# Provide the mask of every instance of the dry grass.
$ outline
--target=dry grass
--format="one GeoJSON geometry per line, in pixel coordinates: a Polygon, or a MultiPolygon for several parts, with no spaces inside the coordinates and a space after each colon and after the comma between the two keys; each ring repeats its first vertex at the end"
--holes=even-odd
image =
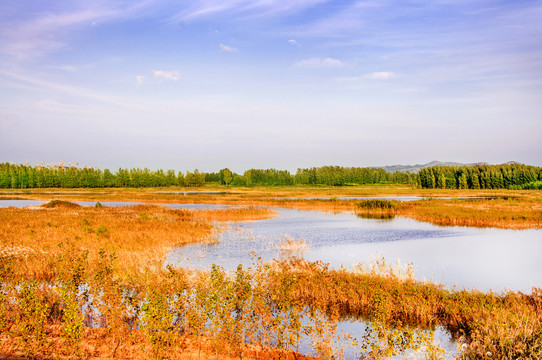
{"type": "Polygon", "coordinates": [[[542,354],[542,289],[534,289],[531,295],[509,292],[503,295],[473,291],[460,291],[448,290],[438,285],[415,281],[407,270],[406,276],[388,267],[384,262],[380,262],[377,266],[361,272],[351,272],[344,270],[330,270],[326,264],[296,260],[276,262],[272,268],[269,286],[272,292],[290,298],[292,302],[300,302],[308,306],[322,308],[338,312],[347,318],[363,318],[398,327],[408,324],[427,327],[444,326],[457,338],[461,338],[465,343],[462,350],[463,358],[476,359],[496,358],[503,359],[539,359],[542,354]],[[292,277],[296,280],[285,290],[284,286],[292,277]]]}
{"type": "Polygon", "coordinates": [[[358,214],[381,215],[392,215],[403,216],[439,225],[450,226],[460,226],[493,227],[513,229],[542,228],[542,201],[524,197],[516,198],[476,199],[434,199],[406,202],[393,202],[394,206],[390,208],[370,209],[358,207],[358,214]]]}
{"type": "MultiPolygon", "coordinates": [[[[60,194],[67,195],[62,199],[93,201],[135,201],[161,203],[197,203],[266,206],[275,206],[320,211],[334,212],[355,211],[358,200],[337,200],[338,196],[407,196],[434,197],[431,201],[402,202],[393,214],[442,225],[484,226],[519,229],[542,227],[542,191],[534,190],[466,190],[440,189],[417,189],[412,186],[389,185],[350,187],[307,187],[287,188],[277,187],[231,188],[209,185],[196,192],[191,188],[100,189],[62,189],[2,190],[0,194],[9,197],[17,196],[22,199],[38,199],[49,200],[60,194]],[[496,199],[454,199],[454,197],[491,197],[496,199]],[[207,194],[200,191],[220,191],[226,194],[207,194]],[[331,199],[306,199],[311,197],[331,197],[331,199]],[[452,197],[452,199],[440,199],[443,197],[452,197]],[[191,192],[185,195],[181,192],[191,192]]],[[[377,210],[363,212],[377,215],[384,212],[377,210]]]]}
{"type": "Polygon", "coordinates": [[[144,271],[160,268],[168,252],[174,247],[189,243],[210,241],[219,229],[212,222],[236,221],[260,219],[275,216],[274,212],[264,208],[234,208],[219,210],[200,210],[194,211],[169,209],[161,206],[145,205],[138,205],[127,207],[105,207],[101,208],[87,207],[69,208],[69,207],[24,209],[18,208],[0,208],[0,252],[3,256],[14,255],[18,261],[19,270],[26,278],[49,280],[55,276],[50,263],[55,260],[60,250],[57,244],[72,240],[77,248],[87,250],[96,255],[99,249],[115,253],[118,259],[119,271],[123,276],[133,278],[144,271]]]}

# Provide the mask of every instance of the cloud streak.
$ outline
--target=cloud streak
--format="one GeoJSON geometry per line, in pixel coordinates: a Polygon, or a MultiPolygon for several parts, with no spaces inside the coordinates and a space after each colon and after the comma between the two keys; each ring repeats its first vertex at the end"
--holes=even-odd
{"type": "Polygon", "coordinates": [[[72,29],[88,27],[94,27],[99,23],[125,18],[138,17],[141,10],[152,3],[146,1],[135,3],[129,7],[123,6],[119,8],[103,6],[104,3],[83,2],[84,6],[69,11],[59,12],[36,12],[40,15],[30,18],[2,19],[2,25],[0,25],[0,40],[2,44],[0,52],[19,60],[27,60],[44,56],[52,52],[57,51],[67,46],[73,34],[72,29]]]}
{"type": "Polygon", "coordinates": [[[220,49],[222,52],[235,53],[240,51],[236,48],[229,46],[225,45],[221,43],[222,44],[219,44],[220,49]]]}
{"type": "Polygon", "coordinates": [[[170,22],[182,22],[199,20],[226,13],[238,15],[251,18],[255,17],[276,16],[302,11],[327,2],[329,0],[300,0],[294,1],[272,0],[204,0],[202,1],[193,2],[193,5],[180,11],[169,19],[170,22]]]}
{"type": "Polygon", "coordinates": [[[179,79],[179,75],[180,75],[178,71],[171,71],[157,70],[153,70],[153,73],[156,78],[164,79],[169,80],[176,81],[179,79]]]}
{"type": "Polygon", "coordinates": [[[84,88],[76,86],[64,84],[59,82],[52,81],[41,79],[37,77],[29,75],[23,75],[7,71],[0,70],[0,75],[7,77],[20,83],[34,86],[35,89],[49,91],[58,91],[73,96],[77,96],[79,97],[125,107],[130,108],[139,109],[139,107],[133,104],[110,95],[103,92],[97,92],[84,88]]]}
{"type": "Polygon", "coordinates": [[[385,71],[381,72],[375,72],[367,74],[364,76],[367,78],[375,80],[388,80],[396,77],[396,74],[390,71],[385,71]]]}
{"type": "Polygon", "coordinates": [[[338,59],[327,57],[329,58],[312,58],[301,60],[295,63],[294,66],[300,68],[334,68],[343,67],[344,63],[338,59]]]}

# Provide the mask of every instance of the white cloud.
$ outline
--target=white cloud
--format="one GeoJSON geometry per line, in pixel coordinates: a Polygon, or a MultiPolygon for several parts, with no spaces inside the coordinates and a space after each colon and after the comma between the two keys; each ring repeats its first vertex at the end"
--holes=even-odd
{"type": "Polygon", "coordinates": [[[226,52],[234,53],[240,51],[236,48],[232,47],[222,44],[218,45],[220,46],[221,51],[226,52]]]}
{"type": "Polygon", "coordinates": [[[337,59],[331,58],[312,58],[299,61],[294,64],[296,67],[307,68],[327,68],[340,67],[345,66],[343,62],[337,59]]]}
{"type": "Polygon", "coordinates": [[[288,40],[288,43],[295,46],[296,44],[297,46],[297,41],[293,39],[289,39],[291,40],[288,40]]]}
{"type": "Polygon", "coordinates": [[[137,77],[136,75],[136,79],[138,86],[142,85],[144,82],[144,78],[146,78],[142,75],[138,75],[137,77]]]}
{"type": "Polygon", "coordinates": [[[368,78],[376,80],[387,80],[396,77],[396,74],[392,72],[388,71],[383,71],[385,72],[376,72],[370,73],[365,75],[366,78],[368,78]]]}
{"type": "Polygon", "coordinates": [[[161,78],[175,81],[179,79],[179,72],[177,71],[169,71],[157,70],[153,70],[153,73],[156,78],[161,78]]]}

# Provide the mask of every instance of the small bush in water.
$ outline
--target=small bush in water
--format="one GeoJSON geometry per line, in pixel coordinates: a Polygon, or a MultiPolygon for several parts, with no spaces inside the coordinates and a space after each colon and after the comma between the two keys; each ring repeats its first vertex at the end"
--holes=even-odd
{"type": "Polygon", "coordinates": [[[361,209],[371,210],[378,209],[391,210],[396,208],[396,204],[392,201],[388,200],[377,199],[373,199],[371,200],[364,200],[358,203],[357,207],[361,209]]]}

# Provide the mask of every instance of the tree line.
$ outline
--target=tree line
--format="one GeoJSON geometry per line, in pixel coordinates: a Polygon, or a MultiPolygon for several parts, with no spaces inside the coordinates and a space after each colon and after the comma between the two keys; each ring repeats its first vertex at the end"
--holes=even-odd
{"type": "Polygon", "coordinates": [[[177,186],[202,186],[205,182],[205,174],[197,170],[177,173],[173,170],[151,170],[147,168],[142,169],[138,168],[128,169],[119,168],[116,172],[112,172],[108,169],[102,170],[96,168],[68,166],[30,166],[5,163],[0,163],[0,188],[89,188],[112,187],[154,187],[177,186]]]}
{"type": "Polygon", "coordinates": [[[519,164],[506,164],[504,165],[488,165],[466,166],[439,166],[421,169],[418,173],[418,184],[423,188],[474,189],[542,189],[542,168],[538,167],[519,164]]]}
{"type": "Polygon", "coordinates": [[[207,183],[221,184],[228,186],[281,186],[304,185],[342,186],[376,184],[406,184],[417,185],[424,188],[479,189],[499,189],[503,188],[514,189],[542,189],[542,168],[516,164],[504,165],[463,166],[459,167],[444,166],[421,169],[418,173],[400,172],[391,173],[379,168],[327,166],[298,169],[294,175],[287,170],[267,169],[248,169],[242,175],[225,168],[217,172],[201,172],[197,170],[183,172],[171,170],[151,170],[147,168],[118,169],[115,173],[107,169],[103,170],[91,167],[65,166],[61,165],[49,166],[34,166],[5,163],[0,163],[0,188],[89,188],[112,187],[155,187],[178,186],[201,186],[207,183]]]}

